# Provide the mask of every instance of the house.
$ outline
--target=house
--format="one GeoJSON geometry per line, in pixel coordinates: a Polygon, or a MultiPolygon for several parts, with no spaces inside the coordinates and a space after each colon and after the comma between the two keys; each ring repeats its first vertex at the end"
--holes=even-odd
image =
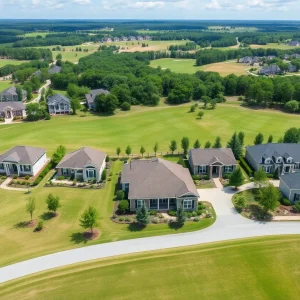
{"type": "Polygon", "coordinates": [[[41,70],[40,69],[38,70],[32,74],[32,76],[36,76],[40,78],[42,74],[41,75],[41,70]]]}
{"type": "Polygon", "coordinates": [[[65,96],[60,94],[56,94],[47,98],[47,102],[49,114],[53,115],[60,114],[69,114],[71,111],[70,103],[70,99],[65,96]]]}
{"type": "Polygon", "coordinates": [[[266,56],[265,59],[268,60],[272,60],[276,58],[276,56],[272,55],[268,55],[270,56],[266,56]]]}
{"type": "Polygon", "coordinates": [[[25,175],[35,176],[41,171],[48,161],[46,154],[46,150],[45,149],[27,146],[16,146],[9,150],[0,156],[0,173],[10,176],[14,175],[21,176],[27,176],[25,175]]]}
{"type": "Polygon", "coordinates": [[[271,66],[266,66],[264,67],[260,70],[259,70],[258,74],[261,75],[269,75],[267,76],[273,75],[277,75],[281,73],[281,69],[276,65],[269,65],[271,66]]]}
{"type": "Polygon", "coordinates": [[[293,72],[297,72],[297,70],[298,72],[297,67],[290,63],[288,66],[288,70],[287,71],[291,73],[293,72]]]}
{"type": "Polygon", "coordinates": [[[293,40],[285,44],[288,46],[291,46],[296,47],[300,46],[300,42],[298,41],[293,40]]]}
{"type": "Polygon", "coordinates": [[[130,36],[129,39],[129,41],[136,41],[136,38],[134,36],[130,36]]]}
{"type": "Polygon", "coordinates": [[[300,58],[300,54],[295,53],[291,55],[292,60],[293,59],[296,59],[300,58]]]}
{"type": "Polygon", "coordinates": [[[144,40],[152,40],[151,36],[148,35],[144,37],[144,40]]]}
{"type": "Polygon", "coordinates": [[[112,38],[108,37],[105,38],[104,39],[103,37],[102,42],[108,42],[106,43],[111,42],[112,42],[112,38]]]}
{"type": "MultiPolygon", "coordinates": [[[[12,101],[15,102],[19,101],[18,93],[17,92],[17,88],[14,86],[8,88],[7,89],[0,93],[0,102],[8,102],[12,101]]],[[[26,91],[22,89],[22,101],[25,101],[27,97],[27,93],[26,91]]]]}
{"type": "Polygon", "coordinates": [[[121,181],[122,189],[128,194],[128,198],[130,202],[130,210],[135,211],[144,204],[149,210],[167,211],[172,210],[177,210],[178,207],[182,205],[183,209],[187,211],[192,211],[197,209],[197,204],[199,196],[188,169],[184,168],[180,165],[166,160],[155,158],[156,159],[142,160],[134,160],[124,164],[121,177],[121,181]]]}
{"type": "Polygon", "coordinates": [[[191,149],[189,152],[189,161],[192,172],[195,175],[209,175],[209,177],[221,177],[227,173],[231,173],[236,169],[237,163],[233,153],[230,148],[220,148],[202,149],[191,149]]]}
{"type": "Polygon", "coordinates": [[[124,36],[122,36],[121,39],[121,41],[128,41],[128,38],[124,36]]]}
{"type": "Polygon", "coordinates": [[[239,59],[239,63],[242,63],[250,65],[259,64],[260,60],[260,57],[256,56],[253,57],[247,56],[239,59]]]}
{"type": "Polygon", "coordinates": [[[119,42],[121,40],[117,37],[114,37],[113,40],[115,42],[119,42]]]}
{"type": "Polygon", "coordinates": [[[266,173],[273,173],[278,169],[280,174],[292,173],[300,171],[300,144],[286,143],[282,143],[274,144],[270,143],[268,144],[264,144],[246,147],[246,154],[245,156],[248,162],[252,167],[256,171],[263,168],[266,173]]]}
{"type": "Polygon", "coordinates": [[[96,90],[91,90],[90,93],[85,95],[87,107],[91,110],[95,110],[95,100],[96,96],[101,95],[99,94],[103,94],[107,95],[111,93],[107,90],[101,89],[94,89],[96,90]]]}
{"type": "Polygon", "coordinates": [[[141,41],[145,39],[141,36],[137,36],[137,38],[135,38],[139,41],[141,41]]]}
{"type": "Polygon", "coordinates": [[[106,165],[106,155],[105,153],[92,148],[84,147],[77,150],[66,155],[56,167],[58,176],[62,176],[69,177],[72,179],[87,181],[94,181],[99,182],[106,165]]]}
{"type": "Polygon", "coordinates": [[[287,198],[293,203],[298,202],[300,201],[300,172],[296,173],[291,173],[280,177],[280,183],[279,188],[283,195],[287,198]]]}
{"type": "Polygon", "coordinates": [[[0,118],[7,119],[12,119],[15,117],[22,117],[22,118],[26,117],[25,105],[21,102],[0,102],[0,118]]]}
{"type": "Polygon", "coordinates": [[[48,72],[50,75],[56,74],[61,72],[61,67],[56,65],[55,65],[51,67],[48,72]]]}

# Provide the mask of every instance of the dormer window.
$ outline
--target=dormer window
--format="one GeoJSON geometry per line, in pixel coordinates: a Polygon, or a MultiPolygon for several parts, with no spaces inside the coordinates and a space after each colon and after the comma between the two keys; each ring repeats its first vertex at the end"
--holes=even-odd
{"type": "Polygon", "coordinates": [[[270,158],[266,158],[268,159],[265,159],[265,164],[270,164],[271,163],[271,159],[270,158]]]}
{"type": "Polygon", "coordinates": [[[289,158],[288,157],[286,161],[288,162],[286,163],[292,163],[293,159],[290,157],[289,158]]]}
{"type": "Polygon", "coordinates": [[[276,161],[276,163],[282,163],[282,158],[280,157],[278,157],[276,161]]]}

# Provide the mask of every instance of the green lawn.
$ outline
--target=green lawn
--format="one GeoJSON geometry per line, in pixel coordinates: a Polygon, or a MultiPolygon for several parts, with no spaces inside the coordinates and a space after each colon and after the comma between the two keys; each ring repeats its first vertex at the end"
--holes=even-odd
{"type": "Polygon", "coordinates": [[[253,48],[262,48],[266,49],[269,48],[285,50],[297,48],[298,47],[294,47],[288,46],[283,43],[277,44],[279,43],[269,43],[265,45],[261,45],[251,44],[250,47],[253,48]]]}
{"type": "Polygon", "coordinates": [[[98,260],[57,269],[22,278],[5,284],[0,285],[0,298],[5,299],[15,300],[22,299],[50,299],[156,299],[224,299],[233,300],[274,299],[278,300],[299,299],[300,288],[299,275],[299,264],[296,259],[300,254],[300,241],[299,236],[276,236],[232,241],[137,254],[113,258],[98,260]]]}
{"type": "Polygon", "coordinates": [[[0,92],[1,92],[9,87],[13,85],[10,81],[0,81],[0,92]]]}
{"type": "Polygon", "coordinates": [[[2,67],[9,64],[12,65],[19,65],[23,63],[28,62],[28,61],[17,60],[7,59],[0,59],[0,67],[2,67]]]}

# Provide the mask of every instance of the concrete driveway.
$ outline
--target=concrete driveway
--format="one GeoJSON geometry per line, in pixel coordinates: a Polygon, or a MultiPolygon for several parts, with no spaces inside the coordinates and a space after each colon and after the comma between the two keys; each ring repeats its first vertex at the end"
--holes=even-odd
{"type": "MultiPolygon", "coordinates": [[[[234,239],[271,235],[292,234],[300,234],[300,222],[261,222],[245,219],[236,212],[232,204],[231,199],[234,192],[231,188],[216,188],[212,189],[199,190],[201,200],[211,202],[216,210],[217,216],[216,222],[210,227],[200,231],[178,234],[144,238],[114,242],[69,250],[48,255],[32,259],[1,268],[0,269],[0,283],[45,270],[100,258],[112,257],[118,255],[171,248],[176,247],[187,246],[234,239]]],[[[252,182],[240,188],[243,190],[253,187],[252,182]]]]}

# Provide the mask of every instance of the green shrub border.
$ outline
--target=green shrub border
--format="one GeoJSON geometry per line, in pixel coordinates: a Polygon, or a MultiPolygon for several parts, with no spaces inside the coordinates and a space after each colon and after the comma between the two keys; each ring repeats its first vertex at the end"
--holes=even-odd
{"type": "Polygon", "coordinates": [[[253,177],[253,171],[252,169],[247,162],[246,159],[242,158],[244,157],[239,157],[239,163],[240,165],[249,177],[253,177]]]}

